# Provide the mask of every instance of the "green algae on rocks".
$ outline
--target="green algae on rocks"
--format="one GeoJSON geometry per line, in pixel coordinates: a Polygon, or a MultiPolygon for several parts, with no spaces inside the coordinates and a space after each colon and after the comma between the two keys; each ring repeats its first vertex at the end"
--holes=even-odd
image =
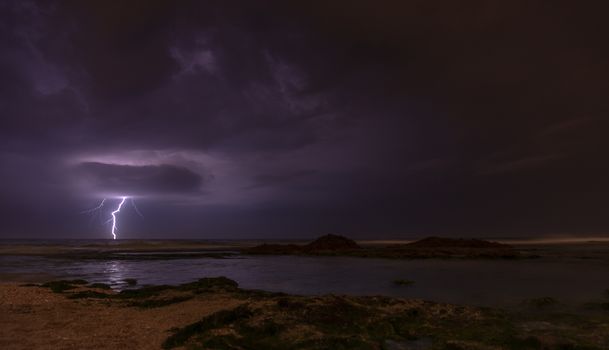
{"type": "Polygon", "coordinates": [[[609,348],[609,312],[599,312],[583,315],[569,314],[559,309],[560,303],[550,298],[541,298],[528,302],[530,306],[551,304],[558,307],[528,309],[510,312],[496,309],[463,306],[419,300],[376,296],[297,296],[278,293],[240,289],[236,282],[224,277],[200,279],[196,281],[175,286],[163,285],[124,290],[120,292],[89,288],[86,281],[56,281],[41,285],[52,290],[60,289],[62,294],[71,299],[101,300],[109,306],[147,308],[160,308],[171,305],[175,307],[194,299],[204,300],[212,295],[237,301],[241,305],[216,312],[188,325],[171,329],[163,345],[166,350],[181,347],[188,349],[292,349],[314,350],[321,349],[441,349],[464,350],[474,349],[489,350],[561,350],[566,349],[597,350],[609,348]]]}

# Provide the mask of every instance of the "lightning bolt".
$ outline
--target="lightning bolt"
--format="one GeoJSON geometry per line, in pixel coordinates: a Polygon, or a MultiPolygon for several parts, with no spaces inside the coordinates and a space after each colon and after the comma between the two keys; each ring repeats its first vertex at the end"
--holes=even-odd
{"type": "Polygon", "coordinates": [[[116,237],[116,214],[120,212],[122,206],[125,202],[127,198],[128,197],[120,197],[122,198],[121,201],[116,209],[117,210],[115,210],[111,212],[112,218],[112,230],[111,232],[115,241],[116,237]]]}
{"type": "Polygon", "coordinates": [[[131,203],[137,214],[142,218],[144,218],[143,214],[141,213],[136,205],[135,201],[132,197],[131,199],[131,203]]]}
{"type": "MultiPolygon", "coordinates": [[[[129,199],[135,211],[140,217],[144,217],[137,207],[134,199],[127,196],[121,196],[121,201],[114,211],[111,212],[111,216],[104,224],[112,223],[112,227],[111,234],[113,235],[113,239],[116,239],[117,219],[116,214],[118,214],[124,205],[129,199]]],[[[103,198],[99,205],[93,208],[85,210],[80,213],[85,214],[91,214],[92,216],[91,221],[95,218],[100,216],[106,201],[106,198],[103,198]]]]}
{"type": "Polygon", "coordinates": [[[104,204],[106,199],[104,198],[99,205],[95,207],[81,212],[83,214],[94,212],[101,209],[102,208],[104,204]]]}

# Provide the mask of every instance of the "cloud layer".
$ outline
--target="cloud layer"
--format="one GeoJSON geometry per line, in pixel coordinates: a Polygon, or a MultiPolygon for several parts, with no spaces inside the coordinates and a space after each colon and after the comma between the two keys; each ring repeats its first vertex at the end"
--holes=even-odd
{"type": "Polygon", "coordinates": [[[99,193],[103,196],[148,196],[162,194],[182,194],[195,193],[199,191],[203,181],[201,176],[188,169],[171,165],[151,165],[141,166],[108,164],[92,162],[80,163],[77,170],[89,187],[89,191],[99,193]]]}
{"type": "Polygon", "coordinates": [[[266,2],[134,1],[111,5],[106,1],[66,2],[0,1],[0,210],[7,215],[0,225],[0,237],[104,237],[108,228],[89,225],[88,219],[77,214],[103,197],[127,194],[141,197],[140,209],[152,213],[145,222],[126,223],[125,237],[307,237],[334,231],[357,237],[400,237],[429,234],[476,235],[531,235],[562,232],[603,233],[609,226],[605,213],[609,172],[602,151],[608,148],[609,82],[604,4],[587,5],[557,0],[550,6],[523,0],[504,2],[439,0],[435,1],[266,2]]]}

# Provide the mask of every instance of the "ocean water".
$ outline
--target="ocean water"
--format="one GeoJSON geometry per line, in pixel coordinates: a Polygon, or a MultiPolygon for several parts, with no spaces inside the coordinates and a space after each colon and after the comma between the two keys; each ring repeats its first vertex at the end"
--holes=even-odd
{"type": "Polygon", "coordinates": [[[264,256],[236,256],[224,259],[209,258],[158,260],[81,260],[39,256],[1,255],[0,260],[0,280],[14,280],[17,275],[24,281],[30,279],[81,278],[93,282],[110,283],[115,289],[125,288],[124,278],[136,278],[139,285],[158,284],[176,284],[188,282],[204,277],[226,276],[238,282],[242,288],[255,289],[305,295],[329,294],[379,295],[416,298],[453,303],[488,306],[516,305],[525,299],[550,296],[564,303],[583,303],[601,299],[605,290],[609,289],[609,261],[604,259],[564,259],[558,258],[518,260],[399,260],[340,257],[264,256]],[[415,282],[410,286],[397,286],[392,282],[397,279],[407,279],[415,282]]]}

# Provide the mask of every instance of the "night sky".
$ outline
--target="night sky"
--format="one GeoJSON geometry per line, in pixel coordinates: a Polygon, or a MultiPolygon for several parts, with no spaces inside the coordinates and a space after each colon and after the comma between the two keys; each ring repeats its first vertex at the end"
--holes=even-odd
{"type": "Polygon", "coordinates": [[[408,238],[429,235],[493,237],[563,234],[594,235],[609,232],[609,33],[608,8],[602,1],[429,1],[101,1],[0,1],[0,238],[110,238],[107,218],[123,196],[134,198],[143,217],[128,202],[119,215],[119,238],[309,238],[330,232],[357,238],[408,238]],[[82,213],[107,198],[101,213],[82,213]]]}

